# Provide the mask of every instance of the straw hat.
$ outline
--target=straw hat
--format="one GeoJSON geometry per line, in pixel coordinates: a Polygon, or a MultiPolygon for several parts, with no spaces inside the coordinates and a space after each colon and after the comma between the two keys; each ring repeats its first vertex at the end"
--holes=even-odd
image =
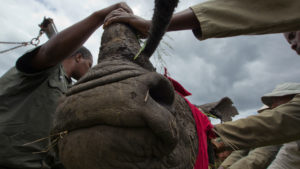
{"type": "Polygon", "coordinates": [[[290,95],[299,94],[300,92],[300,83],[282,83],[284,84],[277,85],[275,89],[270,93],[268,93],[262,96],[261,99],[262,101],[265,105],[270,106],[272,103],[271,97],[278,97],[290,95]]]}

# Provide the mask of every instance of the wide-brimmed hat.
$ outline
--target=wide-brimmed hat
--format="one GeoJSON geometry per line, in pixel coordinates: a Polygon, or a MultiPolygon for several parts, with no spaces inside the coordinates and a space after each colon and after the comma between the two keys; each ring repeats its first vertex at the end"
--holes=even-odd
{"type": "Polygon", "coordinates": [[[285,96],[289,95],[298,94],[300,93],[300,83],[282,83],[284,84],[277,85],[275,89],[270,93],[268,93],[262,96],[261,99],[264,104],[268,106],[271,106],[272,102],[271,98],[274,97],[278,97],[285,96]]]}

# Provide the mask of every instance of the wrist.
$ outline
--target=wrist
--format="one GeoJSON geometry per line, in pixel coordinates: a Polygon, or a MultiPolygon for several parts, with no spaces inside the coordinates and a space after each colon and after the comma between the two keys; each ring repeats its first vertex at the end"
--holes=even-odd
{"type": "Polygon", "coordinates": [[[96,22],[102,25],[104,21],[106,16],[110,13],[111,9],[110,8],[112,7],[109,7],[105,8],[101,10],[99,10],[93,13],[92,16],[98,21],[96,22]]]}
{"type": "Polygon", "coordinates": [[[119,3],[115,3],[117,4],[114,4],[99,11],[103,11],[100,13],[104,14],[105,17],[107,15],[114,10],[119,9],[117,8],[122,8],[121,4],[119,3]]]}
{"type": "MultiPolygon", "coordinates": [[[[140,29],[138,30],[142,31],[140,32],[146,35],[147,36],[148,36],[152,22],[151,20],[145,20],[141,19],[141,22],[138,24],[140,29]]],[[[136,20],[134,19],[128,21],[129,25],[135,25],[136,20]]]]}
{"type": "Polygon", "coordinates": [[[118,8],[118,4],[113,4],[115,5],[112,5],[97,11],[94,13],[98,16],[96,17],[103,18],[103,21],[105,17],[112,11],[118,8]]]}

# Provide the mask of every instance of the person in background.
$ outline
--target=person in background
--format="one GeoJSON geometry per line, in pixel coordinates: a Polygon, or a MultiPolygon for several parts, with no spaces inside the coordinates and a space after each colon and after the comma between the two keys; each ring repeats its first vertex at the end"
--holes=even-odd
{"type": "MultiPolygon", "coordinates": [[[[235,151],[228,157],[223,162],[219,168],[220,169],[228,169],[226,168],[235,169],[245,168],[250,169],[266,169],[271,163],[275,158],[277,159],[276,155],[283,154],[279,153],[288,146],[286,145],[292,143],[288,143],[283,145],[282,150],[280,145],[274,145],[256,148],[251,150],[239,150],[235,151]]],[[[280,85],[279,85],[270,93],[266,94],[262,97],[262,101],[264,105],[258,112],[263,114],[265,110],[270,110],[287,103],[297,94],[300,93],[300,84],[296,83],[285,83],[280,85]]],[[[299,158],[300,160],[300,153],[297,148],[299,156],[296,155],[296,159],[299,158]]],[[[297,145],[294,141],[292,145],[297,145]]],[[[298,153],[296,151],[293,156],[298,153]]],[[[285,162],[293,160],[285,160],[285,162]]],[[[286,168],[291,168],[290,166],[286,168]]],[[[298,165],[293,165],[296,166],[298,165]]]]}

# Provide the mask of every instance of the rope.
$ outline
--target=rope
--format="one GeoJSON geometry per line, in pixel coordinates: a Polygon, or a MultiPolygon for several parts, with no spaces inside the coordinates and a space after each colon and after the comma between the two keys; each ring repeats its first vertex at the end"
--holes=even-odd
{"type": "MultiPolygon", "coordinates": [[[[24,47],[28,45],[29,44],[25,43],[23,44],[22,44],[18,46],[13,47],[5,50],[0,51],[0,54],[2,54],[10,51],[24,46],[24,47]]],[[[8,43],[10,44],[14,43],[12,42],[8,43]]],[[[4,43],[2,42],[0,42],[0,43],[4,43]]]]}
{"type": "Polygon", "coordinates": [[[0,41],[1,44],[22,44],[22,45],[26,44],[27,46],[28,42],[8,42],[0,41]]]}
{"type": "Polygon", "coordinates": [[[27,42],[14,42],[0,41],[0,44],[6,44],[10,45],[14,44],[18,46],[16,46],[0,51],[0,54],[2,54],[13,50],[18,48],[27,46],[29,45],[38,46],[38,45],[40,42],[40,38],[44,32],[41,30],[40,29],[38,36],[34,38],[27,42]]]}
{"type": "Polygon", "coordinates": [[[51,141],[50,145],[49,145],[43,150],[39,152],[32,152],[32,154],[36,154],[45,153],[49,151],[51,149],[58,144],[58,141],[64,137],[64,136],[68,134],[68,133],[67,129],[66,131],[64,131],[54,134],[48,136],[43,138],[41,138],[31,142],[23,144],[22,146],[26,146],[40,142],[44,140],[50,139],[55,136],[57,136],[51,141]]]}

